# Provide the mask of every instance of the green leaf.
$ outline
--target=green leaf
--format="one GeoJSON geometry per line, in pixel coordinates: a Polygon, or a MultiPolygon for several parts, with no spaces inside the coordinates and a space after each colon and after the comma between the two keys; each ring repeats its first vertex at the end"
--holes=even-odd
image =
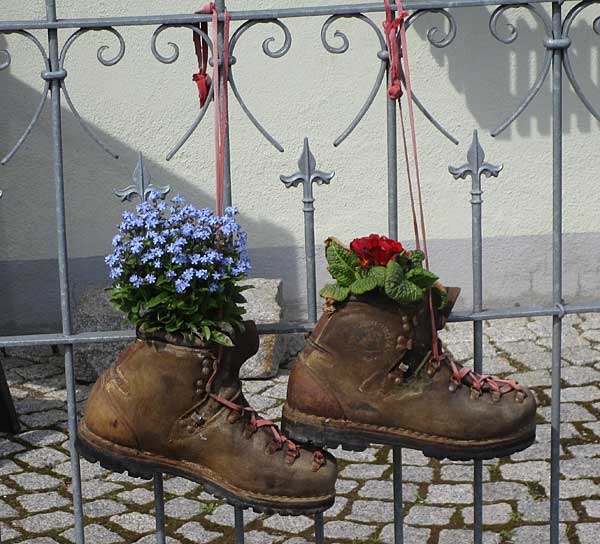
{"type": "Polygon", "coordinates": [[[204,340],[208,342],[211,338],[211,330],[207,325],[203,325],[202,328],[203,336],[204,340]]]}
{"type": "Polygon", "coordinates": [[[376,289],[378,285],[376,278],[370,276],[357,279],[350,285],[350,290],[352,293],[360,295],[372,290],[376,289]]]}
{"type": "Polygon", "coordinates": [[[423,290],[409,280],[403,280],[398,283],[388,288],[388,283],[386,283],[386,294],[391,298],[400,304],[408,304],[419,301],[423,298],[423,290]]]}
{"type": "Polygon", "coordinates": [[[385,283],[386,271],[386,267],[382,266],[375,266],[370,268],[368,273],[368,277],[373,278],[376,282],[378,287],[384,287],[385,283]]]}
{"type": "Polygon", "coordinates": [[[359,260],[357,256],[352,252],[330,238],[326,243],[326,258],[329,265],[328,269],[333,278],[337,280],[343,286],[347,287],[355,280],[355,268],[358,264],[359,260]]]}
{"type": "Polygon", "coordinates": [[[447,291],[439,289],[435,287],[432,290],[433,301],[436,308],[441,310],[447,305],[448,301],[448,296],[447,291]]]}
{"type": "Polygon", "coordinates": [[[350,288],[344,286],[328,284],[321,289],[320,293],[321,297],[326,298],[331,298],[339,302],[343,301],[349,296],[350,292],[350,288]]]}
{"type": "Polygon", "coordinates": [[[410,256],[409,259],[412,264],[414,268],[422,268],[422,264],[425,258],[425,255],[423,251],[419,250],[414,250],[410,252],[410,256]]]}
{"type": "Polygon", "coordinates": [[[234,345],[230,337],[223,333],[219,331],[213,330],[212,333],[212,340],[217,343],[224,346],[229,347],[234,347],[234,345]]]}
{"type": "Polygon", "coordinates": [[[427,270],[422,268],[416,268],[409,271],[406,275],[406,279],[417,285],[419,287],[423,289],[427,289],[430,287],[439,279],[438,276],[427,270]]]}

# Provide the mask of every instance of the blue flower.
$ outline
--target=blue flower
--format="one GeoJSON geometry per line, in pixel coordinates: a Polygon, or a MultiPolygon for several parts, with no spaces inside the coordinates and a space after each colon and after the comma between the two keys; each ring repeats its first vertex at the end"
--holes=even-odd
{"type": "Polygon", "coordinates": [[[142,285],[143,281],[143,279],[139,276],[137,274],[133,274],[130,278],[129,280],[131,284],[132,284],[137,288],[138,288],[142,285]]]}
{"type": "Polygon", "coordinates": [[[195,271],[195,273],[197,278],[204,280],[208,279],[208,277],[209,275],[207,270],[203,269],[199,269],[195,271]]]}
{"type": "Polygon", "coordinates": [[[181,205],[185,204],[185,198],[181,195],[176,195],[172,200],[173,203],[181,205]]]}
{"type": "Polygon", "coordinates": [[[179,293],[183,293],[189,286],[189,282],[185,280],[180,278],[181,279],[176,280],[175,285],[176,291],[179,293]]]}
{"type": "Polygon", "coordinates": [[[170,270],[168,270],[165,274],[167,278],[173,278],[177,276],[177,275],[174,271],[170,270]]]}
{"type": "Polygon", "coordinates": [[[218,284],[214,283],[211,283],[209,286],[209,292],[213,293],[217,291],[219,287],[218,284]]]}
{"type": "Polygon", "coordinates": [[[112,245],[115,247],[119,245],[122,241],[122,236],[118,234],[116,235],[115,235],[112,241],[112,245]]]}
{"type": "Polygon", "coordinates": [[[110,273],[110,278],[113,279],[119,278],[123,273],[124,272],[123,267],[119,266],[117,267],[111,268],[110,273]]]}
{"type": "Polygon", "coordinates": [[[153,274],[151,273],[146,275],[145,280],[148,284],[155,284],[156,282],[156,276],[153,274]]]}
{"type": "Polygon", "coordinates": [[[239,213],[239,210],[234,206],[228,206],[230,207],[226,207],[224,211],[225,215],[233,216],[239,213]]]}
{"type": "Polygon", "coordinates": [[[158,192],[153,190],[148,193],[148,200],[152,201],[156,201],[160,199],[160,196],[158,192]]]}

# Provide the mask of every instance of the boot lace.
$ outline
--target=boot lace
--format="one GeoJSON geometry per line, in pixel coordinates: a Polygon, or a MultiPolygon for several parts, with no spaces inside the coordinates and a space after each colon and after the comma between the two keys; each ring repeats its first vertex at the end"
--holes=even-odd
{"type": "Polygon", "coordinates": [[[512,391],[517,391],[516,400],[521,403],[526,395],[522,386],[517,381],[504,379],[495,376],[477,373],[456,361],[445,353],[440,360],[446,360],[452,373],[449,387],[451,391],[455,391],[460,385],[465,384],[470,386],[473,397],[480,397],[486,390],[490,392],[494,401],[498,402],[502,396],[512,391]]]}
{"type": "MultiPolygon", "coordinates": [[[[301,447],[283,434],[277,425],[273,422],[264,418],[260,417],[257,411],[251,407],[240,405],[217,395],[210,393],[210,398],[242,416],[247,415],[251,433],[253,433],[262,428],[268,429],[272,433],[273,439],[269,448],[269,453],[274,453],[282,449],[287,445],[286,456],[286,462],[291,465],[300,455],[301,447]]],[[[318,471],[325,463],[325,454],[320,450],[316,450],[313,455],[313,471],[318,471]]]]}

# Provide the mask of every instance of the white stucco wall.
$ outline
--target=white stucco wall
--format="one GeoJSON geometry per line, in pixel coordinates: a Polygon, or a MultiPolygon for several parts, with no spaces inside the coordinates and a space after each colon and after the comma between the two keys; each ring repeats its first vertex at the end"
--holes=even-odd
{"type": "MultiPolygon", "coordinates": [[[[552,194],[550,93],[548,82],[520,120],[494,140],[488,132],[515,108],[534,80],[544,58],[543,33],[535,19],[524,11],[513,12],[510,20],[520,28],[520,37],[509,47],[494,40],[488,29],[490,8],[455,9],[459,36],[447,49],[434,49],[424,37],[428,28],[445,23],[439,16],[427,15],[409,33],[414,89],[425,105],[462,142],[458,148],[444,138],[418,113],[417,120],[429,233],[437,260],[451,277],[469,278],[469,262],[456,262],[445,248],[462,247],[461,259],[467,257],[471,226],[468,181],[453,181],[446,167],[464,163],[473,128],[478,128],[489,162],[505,164],[500,178],[484,181],[484,234],[490,241],[488,258],[494,277],[504,278],[497,289],[509,288],[523,261],[539,259],[540,272],[547,273],[552,194]]],[[[250,30],[238,44],[235,76],[249,107],[286,148],[280,154],[259,135],[233,98],[230,105],[233,193],[254,248],[299,248],[303,242],[301,189],[285,190],[278,175],[295,172],[304,135],[309,137],[320,168],[337,172],[330,186],[316,188],[317,241],[333,234],[343,239],[386,230],[385,88],[359,127],[341,147],[334,149],[332,142],[351,120],[372,87],[378,67],[378,40],[364,23],[344,19],[332,27],[347,32],[352,47],[344,56],[326,53],[319,38],[323,18],[287,20],[294,39],[291,51],[280,60],[265,58],[259,45],[271,35],[281,43],[281,34],[272,24],[250,30]]],[[[213,204],[213,144],[210,114],[178,155],[168,163],[163,159],[170,147],[188,127],[197,112],[196,89],[190,78],[196,67],[189,30],[172,30],[162,34],[161,51],[168,52],[168,39],[181,45],[180,61],[165,67],[150,53],[151,28],[123,28],[128,48],[124,59],[112,68],[103,67],[95,60],[97,46],[107,44],[116,52],[116,40],[106,32],[89,33],[74,45],[67,60],[68,88],[82,116],[121,158],[116,162],[97,148],[65,109],[65,165],[71,257],[82,258],[105,254],[122,206],[111,190],[128,185],[138,150],[144,153],[155,179],[201,204],[213,204]]],[[[0,204],[0,262],[53,259],[56,249],[48,105],[40,123],[18,155],[0,171],[0,186],[5,192],[0,204]]],[[[600,129],[565,83],[564,229],[566,233],[582,234],[566,251],[568,263],[595,262],[600,247],[588,245],[600,231],[598,178],[600,129]]],[[[0,37],[0,49],[7,46],[14,58],[11,67],[0,74],[0,150],[6,151],[25,128],[39,98],[41,61],[35,48],[20,36],[0,37]]],[[[136,2],[60,0],[58,17],[71,17],[190,12],[199,7],[194,1],[136,2]]],[[[572,30],[574,66],[590,99],[600,105],[598,58],[600,40],[589,27],[600,8],[591,7],[572,30]]],[[[26,19],[44,16],[42,0],[3,1],[2,19],[26,19]]],[[[411,231],[406,186],[400,163],[401,240],[410,241],[411,231]]],[[[230,10],[298,5],[290,0],[269,3],[248,0],[229,2],[230,10]]],[[[533,289],[537,281],[535,264],[529,267],[519,292],[533,289]]],[[[303,5],[334,4],[340,0],[304,0],[303,5]]],[[[573,285],[587,282],[580,271],[574,272],[573,285]]],[[[276,259],[276,252],[266,250],[267,259],[276,259]]]]}

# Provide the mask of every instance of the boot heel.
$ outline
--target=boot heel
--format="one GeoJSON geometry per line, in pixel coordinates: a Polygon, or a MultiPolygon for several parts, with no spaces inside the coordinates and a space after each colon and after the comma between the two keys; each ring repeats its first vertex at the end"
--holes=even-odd
{"type": "Polygon", "coordinates": [[[124,457],[120,456],[112,455],[104,450],[97,447],[78,434],[76,441],[76,447],[83,458],[92,463],[98,463],[104,468],[112,472],[119,473],[123,473],[127,472],[131,477],[146,480],[153,480],[155,472],[146,467],[141,466],[139,462],[131,461],[124,457]]]}

